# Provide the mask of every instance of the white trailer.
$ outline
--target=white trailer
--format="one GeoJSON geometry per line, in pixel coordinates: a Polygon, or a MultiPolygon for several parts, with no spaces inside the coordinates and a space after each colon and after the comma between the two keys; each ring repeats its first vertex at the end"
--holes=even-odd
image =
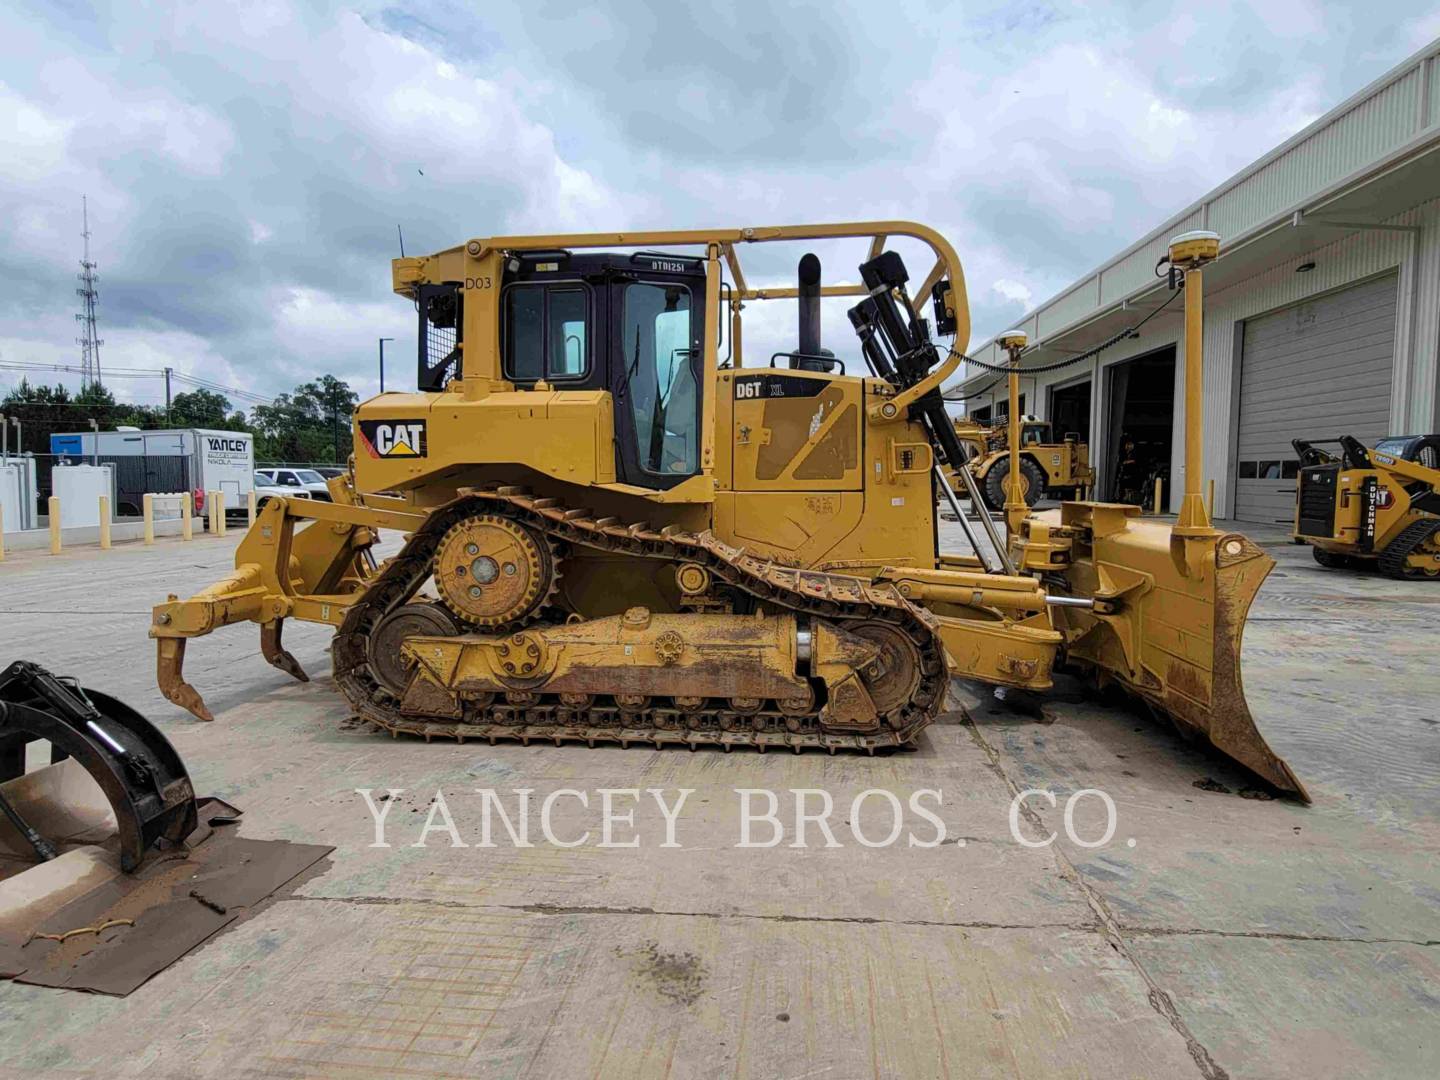
{"type": "Polygon", "coordinates": [[[77,464],[113,464],[116,470],[116,512],[139,515],[143,494],[188,491],[195,495],[195,510],[202,513],[209,491],[223,491],[227,513],[243,513],[254,484],[254,442],[251,433],[205,429],[177,429],[153,431],[125,428],[108,432],[54,433],[51,437],[51,453],[77,464]]]}

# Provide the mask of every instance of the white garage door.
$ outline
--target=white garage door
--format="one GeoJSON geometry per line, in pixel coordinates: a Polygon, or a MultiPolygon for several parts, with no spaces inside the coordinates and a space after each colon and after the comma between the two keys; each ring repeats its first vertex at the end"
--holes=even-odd
{"type": "Polygon", "coordinates": [[[1239,520],[1270,522],[1293,520],[1297,465],[1291,439],[1331,439],[1347,433],[1370,445],[1388,432],[1395,332],[1397,277],[1393,274],[1245,322],[1241,368],[1236,513],[1239,520]]]}

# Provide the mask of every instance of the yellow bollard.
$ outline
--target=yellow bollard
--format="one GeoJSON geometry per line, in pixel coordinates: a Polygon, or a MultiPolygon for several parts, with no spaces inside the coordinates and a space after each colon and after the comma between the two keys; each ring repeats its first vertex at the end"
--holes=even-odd
{"type": "Polygon", "coordinates": [[[193,537],[192,519],[193,511],[193,494],[187,491],[183,495],[181,502],[182,536],[183,541],[190,541],[193,537]]]}
{"type": "Polygon", "coordinates": [[[153,545],[155,538],[154,530],[153,511],[154,495],[150,493],[145,493],[142,499],[142,509],[144,533],[144,544],[153,545]]]}
{"type": "Polygon", "coordinates": [[[225,537],[227,530],[227,524],[224,497],[224,491],[217,490],[215,494],[217,511],[218,527],[217,535],[221,537],[225,537]]]}
{"type": "Polygon", "coordinates": [[[1213,477],[1208,480],[1207,511],[1208,516],[1213,520],[1215,515],[1214,503],[1215,495],[1215,485],[1216,481],[1213,477]]]}
{"type": "Polygon", "coordinates": [[[50,551],[52,555],[59,554],[61,550],[61,520],[60,499],[54,496],[50,496],[47,505],[49,517],[50,551]]]}
{"type": "Polygon", "coordinates": [[[252,490],[247,495],[247,505],[248,525],[254,526],[256,517],[256,500],[254,491],[252,490]]]}
{"type": "Polygon", "coordinates": [[[1163,478],[1158,476],[1155,481],[1153,513],[1158,516],[1162,514],[1163,478]]]}
{"type": "Polygon", "coordinates": [[[218,527],[216,515],[218,500],[217,495],[219,494],[214,490],[209,490],[206,495],[206,507],[208,518],[208,529],[212,535],[218,535],[218,527]]]}
{"type": "Polygon", "coordinates": [[[99,541],[101,550],[107,550],[111,548],[110,507],[110,500],[108,496],[102,495],[98,497],[99,541]]]}

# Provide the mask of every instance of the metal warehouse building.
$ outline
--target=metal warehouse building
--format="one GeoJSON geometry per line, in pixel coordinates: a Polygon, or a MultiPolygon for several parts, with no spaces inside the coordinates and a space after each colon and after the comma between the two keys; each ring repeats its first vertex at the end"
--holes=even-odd
{"type": "MultiPolygon", "coordinates": [[[[1222,236],[1222,257],[1205,271],[1205,470],[1217,482],[1215,516],[1267,522],[1291,520],[1297,463],[1289,440],[1352,434],[1364,441],[1390,434],[1440,431],[1440,130],[1440,44],[1438,40],[1016,323],[1037,346],[1025,355],[1025,367],[1040,367],[1079,355],[1145,317],[1170,297],[1154,270],[1171,236],[1192,229],[1212,229],[1222,236]]],[[[1070,368],[1024,377],[1022,408],[1088,439],[1097,473],[1096,498],[1120,498],[1122,447],[1168,469],[1171,510],[1177,508],[1183,479],[1182,303],[1177,300],[1132,338],[1070,368]]],[[[1004,381],[975,397],[995,376],[967,363],[955,392],[968,395],[968,412],[983,420],[1004,409],[1004,381]]],[[[978,360],[1003,364],[1004,355],[989,341],[969,351],[978,360]]]]}

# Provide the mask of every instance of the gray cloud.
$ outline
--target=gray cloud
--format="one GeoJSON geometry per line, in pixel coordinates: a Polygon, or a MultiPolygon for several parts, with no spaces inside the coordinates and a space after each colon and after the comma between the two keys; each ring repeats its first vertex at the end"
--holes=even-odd
{"type": "MultiPolygon", "coordinates": [[[[142,9],[30,3],[0,14],[0,117],[14,134],[0,162],[0,351],[7,360],[71,361],[80,194],[88,193],[102,278],[100,312],[109,362],[173,367],[273,394],[326,370],[373,389],[374,338],[413,340],[413,311],[388,290],[398,222],[412,254],[490,233],[910,217],[941,227],[965,258],[977,338],[996,329],[1097,263],[1440,33],[1425,4],[1399,4],[1385,21],[1337,4],[1208,5],[831,3],[699,5],[622,3],[351,5],[274,0],[269,4],[142,9]]],[[[793,315],[759,310],[746,343],[759,353],[792,346],[793,315]]],[[[747,250],[752,280],[788,281],[799,251],[747,250]]],[[[819,245],[830,274],[853,279],[856,248],[819,245]]],[[[847,330],[840,304],[825,316],[831,343],[842,347],[847,330]]],[[[153,398],[153,385],[116,388],[153,398]]]]}

